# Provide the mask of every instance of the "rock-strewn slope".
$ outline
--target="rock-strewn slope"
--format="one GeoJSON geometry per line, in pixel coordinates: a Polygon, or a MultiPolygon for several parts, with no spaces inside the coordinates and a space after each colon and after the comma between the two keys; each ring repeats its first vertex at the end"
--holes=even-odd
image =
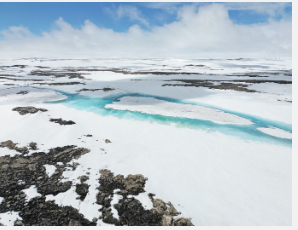
{"type": "MultiPolygon", "coordinates": [[[[17,143],[9,140],[1,143],[0,147],[17,151],[21,154],[12,157],[8,155],[0,157],[0,197],[4,198],[0,204],[0,213],[5,213],[11,211],[19,212],[19,216],[23,219],[15,221],[15,225],[20,226],[25,225],[29,226],[34,225],[96,225],[97,218],[92,221],[88,220],[76,209],[70,206],[60,206],[51,201],[47,201],[45,196],[51,194],[56,195],[70,189],[72,185],[72,181],[61,182],[63,171],[67,170],[66,167],[70,167],[76,170],[77,163],[69,164],[73,159],[77,159],[90,151],[84,148],[78,148],[75,146],[67,146],[50,149],[48,153],[42,152],[35,152],[28,155],[29,151],[37,149],[37,145],[34,141],[23,147],[17,147],[17,143]],[[40,195],[29,200],[26,194],[23,190],[31,187],[34,186],[40,195]],[[50,165],[55,167],[56,169],[52,175],[47,174],[45,165],[50,165]]],[[[174,217],[180,214],[170,202],[166,203],[159,199],[154,199],[154,194],[148,193],[153,204],[153,208],[149,210],[145,209],[139,200],[133,197],[145,191],[144,189],[147,178],[140,174],[127,176],[119,175],[116,176],[110,171],[106,169],[100,171],[98,193],[95,198],[97,204],[102,205],[100,219],[102,218],[105,223],[121,226],[125,225],[132,226],[139,226],[143,225],[152,226],[160,225],[173,226],[192,226],[190,219],[174,217]],[[112,197],[116,194],[122,197],[114,206],[118,213],[118,218],[113,216],[111,208],[112,197]]],[[[80,199],[83,201],[89,190],[88,177],[83,174],[80,178],[81,184],[76,184],[76,193],[80,195],[80,199]]]]}
{"type": "Polygon", "coordinates": [[[134,175],[129,175],[126,177],[120,174],[116,176],[109,170],[105,169],[100,171],[101,175],[99,179],[100,184],[99,188],[99,192],[97,195],[97,203],[103,205],[102,211],[103,215],[102,216],[104,222],[106,223],[118,225],[141,226],[161,226],[159,225],[168,226],[192,226],[190,219],[184,218],[173,218],[180,214],[170,202],[166,203],[160,199],[153,199],[154,194],[148,194],[153,204],[153,209],[145,210],[140,201],[133,197],[129,198],[128,195],[137,195],[145,191],[144,189],[147,178],[140,174],[134,175]],[[113,216],[111,208],[111,201],[114,195],[114,190],[121,190],[116,193],[122,197],[114,207],[117,210],[119,217],[118,219],[113,216]]]}

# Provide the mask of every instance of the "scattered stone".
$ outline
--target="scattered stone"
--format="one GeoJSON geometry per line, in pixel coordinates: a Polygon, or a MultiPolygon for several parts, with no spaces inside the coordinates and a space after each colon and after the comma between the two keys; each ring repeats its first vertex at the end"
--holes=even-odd
{"type": "MultiPolygon", "coordinates": [[[[68,71],[67,72],[63,71],[51,70],[52,71],[44,70],[33,70],[35,71],[31,71],[30,75],[45,76],[55,76],[56,78],[67,77],[70,79],[76,78],[81,79],[85,79],[80,73],[76,73],[68,71]]],[[[86,74],[85,72],[84,74],[86,74]]]]}
{"type": "Polygon", "coordinates": [[[0,146],[1,147],[6,147],[10,149],[15,149],[15,148],[17,144],[18,143],[15,143],[10,140],[4,142],[2,142],[0,146]]]}
{"type": "Polygon", "coordinates": [[[46,109],[41,108],[37,108],[30,106],[26,106],[28,107],[18,107],[11,109],[14,111],[20,112],[19,113],[20,115],[24,115],[29,113],[33,114],[39,111],[44,112],[49,111],[46,109]]]}
{"type": "MultiPolygon", "coordinates": [[[[161,225],[162,216],[152,212],[151,210],[145,210],[143,207],[141,202],[134,198],[128,198],[124,199],[120,199],[118,204],[114,205],[114,207],[118,212],[119,217],[119,221],[115,221],[117,226],[118,225],[139,226],[156,226],[161,225]]],[[[105,219],[102,220],[105,222],[105,219]]]]}
{"type": "Polygon", "coordinates": [[[69,226],[82,226],[80,222],[76,220],[72,219],[69,221],[68,227],[69,226]]]}
{"type": "Polygon", "coordinates": [[[105,92],[111,91],[115,90],[115,89],[107,87],[105,87],[101,89],[88,89],[84,88],[77,91],[77,92],[92,91],[92,92],[102,90],[105,92]]]}
{"type": "Polygon", "coordinates": [[[89,190],[89,185],[83,183],[81,184],[76,184],[76,190],[75,190],[77,194],[81,196],[80,199],[83,200],[84,200],[89,190]]]}
{"type": "Polygon", "coordinates": [[[14,226],[24,226],[24,223],[20,220],[17,219],[14,223],[14,226]]]}
{"type": "Polygon", "coordinates": [[[105,143],[111,143],[111,142],[108,138],[107,140],[106,138],[105,143]]]}
{"type": "Polygon", "coordinates": [[[148,195],[150,199],[155,196],[156,196],[156,194],[150,193],[148,193],[148,195]]]}
{"type": "Polygon", "coordinates": [[[171,216],[163,215],[162,218],[162,226],[171,226],[172,224],[173,218],[171,216]]]}
{"type": "Polygon", "coordinates": [[[59,123],[57,124],[64,125],[71,125],[76,124],[76,123],[70,120],[69,121],[63,120],[60,118],[58,119],[50,119],[50,122],[59,123]]]}
{"type": "Polygon", "coordinates": [[[175,218],[173,221],[172,226],[194,226],[192,223],[190,218],[185,218],[181,217],[183,218],[175,218]]]}
{"type": "Polygon", "coordinates": [[[28,148],[24,146],[25,147],[16,147],[15,150],[23,154],[29,153],[28,152],[28,148]]]}
{"type": "Polygon", "coordinates": [[[80,177],[80,179],[81,183],[82,183],[88,180],[90,178],[88,176],[84,175],[80,177]]]}
{"type": "Polygon", "coordinates": [[[96,223],[98,219],[95,217],[92,219],[93,224],[94,223],[96,223]]]}
{"type": "MultiPolygon", "coordinates": [[[[255,90],[246,89],[251,84],[269,83],[284,84],[292,84],[292,81],[280,80],[227,80],[208,80],[186,79],[173,79],[171,80],[164,80],[168,82],[174,81],[180,83],[168,84],[164,84],[161,86],[173,86],[194,87],[206,87],[210,89],[230,90],[248,92],[252,93],[255,92],[259,92],[255,90]],[[218,84],[213,84],[213,82],[220,83],[218,84]]],[[[258,75],[242,75],[241,76],[255,77],[258,75]]],[[[238,75],[227,75],[230,76],[234,76],[236,77],[238,75]]],[[[262,77],[266,77],[264,76],[259,76],[262,77]]],[[[274,73],[269,73],[272,74],[274,73]]]]}
{"type": "Polygon", "coordinates": [[[102,89],[104,92],[112,91],[116,89],[105,87],[102,89]]]}
{"type": "Polygon", "coordinates": [[[100,188],[101,191],[109,193],[116,189],[126,190],[129,194],[133,195],[137,195],[140,193],[145,191],[144,188],[145,184],[148,179],[143,177],[144,176],[140,174],[136,175],[128,175],[125,179],[124,176],[119,174],[120,175],[114,176],[114,175],[111,171],[107,169],[102,169],[104,170],[100,170],[101,175],[99,181],[101,185],[100,188]]]}
{"type": "Polygon", "coordinates": [[[29,143],[29,145],[30,149],[35,150],[37,150],[37,143],[36,142],[33,142],[29,143]]]}
{"type": "Polygon", "coordinates": [[[169,206],[168,210],[170,215],[172,216],[176,216],[182,213],[180,212],[178,212],[172,204],[173,203],[169,202],[166,204],[169,206]]]}
{"type": "Polygon", "coordinates": [[[85,85],[85,83],[79,82],[58,82],[54,83],[34,83],[32,84],[43,85],[52,85],[57,86],[72,85],[76,85],[80,84],[85,85]]]}
{"type": "Polygon", "coordinates": [[[15,143],[10,140],[4,142],[2,142],[0,146],[0,147],[4,147],[8,148],[12,150],[15,150],[23,154],[25,154],[29,152],[27,147],[19,147],[15,146],[18,144],[16,143],[15,143]]]}
{"type": "Polygon", "coordinates": [[[28,94],[28,91],[21,91],[15,94],[22,94],[23,95],[28,94]]]}
{"type": "Polygon", "coordinates": [[[167,214],[167,207],[165,202],[160,199],[154,199],[152,198],[151,200],[153,204],[154,209],[155,208],[154,212],[156,211],[157,213],[161,215],[166,214],[167,214]]]}

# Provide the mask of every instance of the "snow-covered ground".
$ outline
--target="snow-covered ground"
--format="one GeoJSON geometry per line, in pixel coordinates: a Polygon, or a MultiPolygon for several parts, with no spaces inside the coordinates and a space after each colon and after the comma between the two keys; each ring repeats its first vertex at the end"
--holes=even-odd
{"type": "MultiPolygon", "coordinates": [[[[79,182],[79,176],[89,173],[89,192],[84,201],[76,199],[75,187],[55,196],[47,194],[47,200],[53,200],[60,205],[70,205],[78,209],[88,220],[99,216],[101,206],[95,203],[100,169],[109,169],[117,175],[142,174],[148,178],[145,188],[146,192],[137,198],[150,209],[151,203],[147,193],[155,193],[156,197],[171,202],[183,217],[191,217],[194,225],[292,225],[292,148],[288,145],[276,144],[249,140],[219,132],[211,132],[201,129],[191,129],[132,119],[125,119],[115,115],[104,116],[82,108],[78,109],[63,103],[43,103],[49,101],[57,101],[67,98],[63,92],[94,98],[102,98],[115,95],[137,93],[206,104],[207,107],[163,102],[153,98],[137,98],[127,101],[128,97],[122,97],[118,102],[110,103],[105,107],[116,109],[123,109],[167,116],[189,117],[184,109],[191,109],[195,115],[190,118],[205,119],[215,122],[227,121],[239,124],[252,125],[249,120],[228,113],[223,117],[218,116],[226,113],[215,111],[214,107],[245,114],[283,124],[288,127],[292,124],[292,105],[291,84],[263,83],[249,83],[248,89],[253,89],[259,92],[212,89],[207,87],[163,86],[168,83],[177,83],[176,79],[208,80],[219,84],[218,80],[255,80],[292,81],[292,76],[286,71],[292,68],[291,60],[280,59],[272,60],[256,60],[252,59],[236,60],[103,60],[96,59],[82,60],[60,60],[21,59],[17,60],[0,60],[0,142],[10,140],[24,146],[33,141],[37,143],[39,150],[47,152],[50,148],[72,145],[88,148],[90,152],[73,161],[80,164],[76,169],[63,172],[64,181],[73,181],[74,185],[79,182]],[[114,68],[128,69],[130,73],[107,71],[79,71],[85,79],[62,77],[29,75],[32,70],[55,71],[71,68],[108,69],[114,68]],[[28,106],[47,109],[49,111],[23,115],[11,110],[18,106],[28,106]],[[48,121],[51,117],[74,121],[76,125],[62,126],[48,121]],[[131,72],[150,70],[177,73],[164,75],[148,74],[135,74],[131,72]],[[41,83],[70,82],[80,82],[85,84],[67,85],[37,85],[41,83]],[[240,76],[247,74],[251,75],[261,73],[262,77],[240,76]],[[96,91],[78,91],[82,89],[100,89],[96,91]],[[199,74],[187,75],[180,72],[194,72],[199,74]],[[115,90],[104,91],[105,86],[115,90]],[[28,65],[23,68],[11,65],[28,65]],[[27,94],[16,94],[21,91],[27,91],[27,94]],[[107,138],[112,143],[104,143],[107,138]],[[205,65],[200,67],[188,65],[205,65]],[[89,133],[93,137],[85,137],[89,133]],[[140,100],[137,105],[134,100],[140,100]]],[[[281,134],[289,131],[270,132],[267,126],[259,131],[276,137],[289,138],[281,134]]],[[[0,156],[21,154],[13,150],[0,148],[0,156]]],[[[1,214],[0,223],[5,218],[7,214],[1,214]]],[[[37,195],[31,187],[30,194],[37,195]]],[[[98,220],[98,225],[105,224],[98,220]]]]}
{"type": "Polygon", "coordinates": [[[18,214],[18,212],[11,211],[4,213],[0,213],[0,221],[3,225],[8,226],[13,226],[15,221],[18,219],[20,220],[22,219],[18,214]]]}
{"type": "Polygon", "coordinates": [[[231,114],[225,113],[222,111],[214,109],[196,105],[190,105],[173,103],[160,100],[153,98],[131,97],[122,97],[119,102],[115,102],[112,104],[107,105],[104,107],[120,110],[128,110],[135,111],[148,114],[159,114],[164,116],[183,117],[194,119],[209,120],[215,123],[224,124],[232,124],[247,125],[254,124],[250,121],[242,118],[231,114]]]}
{"type": "Polygon", "coordinates": [[[259,128],[257,129],[267,134],[277,137],[289,139],[292,139],[292,133],[285,131],[284,130],[273,127],[269,127],[271,128],[259,128]]]}

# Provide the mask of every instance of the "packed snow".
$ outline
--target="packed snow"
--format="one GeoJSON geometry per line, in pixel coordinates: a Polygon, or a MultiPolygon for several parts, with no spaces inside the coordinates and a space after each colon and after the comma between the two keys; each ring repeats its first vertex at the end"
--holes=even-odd
{"type": "Polygon", "coordinates": [[[48,90],[29,87],[15,87],[11,88],[0,90],[0,104],[5,104],[10,103],[8,104],[23,103],[34,103],[50,101],[54,101],[61,100],[67,98],[67,97],[63,95],[52,90],[48,90]],[[19,93],[21,92],[26,92],[23,94],[19,93]]]}
{"type": "Polygon", "coordinates": [[[21,220],[23,219],[19,216],[19,212],[11,211],[4,213],[0,213],[0,223],[1,223],[6,226],[14,226],[14,222],[18,219],[21,220]]]}
{"type": "Polygon", "coordinates": [[[273,136],[281,138],[292,139],[292,133],[288,132],[278,128],[272,127],[268,128],[257,128],[259,131],[260,129],[260,131],[273,136]]]}
{"type": "Polygon", "coordinates": [[[254,123],[246,119],[230,114],[228,114],[218,110],[197,105],[178,104],[164,101],[153,98],[135,97],[122,97],[119,102],[113,103],[104,107],[120,110],[127,110],[150,114],[157,114],[165,116],[184,117],[193,119],[208,120],[216,123],[223,124],[249,125],[254,123]]]}
{"type": "Polygon", "coordinates": [[[22,190],[26,195],[26,200],[28,201],[32,198],[39,196],[42,196],[42,194],[38,193],[37,190],[36,186],[33,185],[28,188],[23,190],[22,190]]]}
{"type": "Polygon", "coordinates": [[[56,169],[56,167],[52,165],[44,165],[45,169],[46,167],[46,172],[49,177],[51,177],[54,173],[56,169]]]}

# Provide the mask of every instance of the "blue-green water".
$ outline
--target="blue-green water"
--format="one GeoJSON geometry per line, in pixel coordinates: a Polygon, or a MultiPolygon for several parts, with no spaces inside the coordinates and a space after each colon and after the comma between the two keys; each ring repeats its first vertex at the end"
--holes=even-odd
{"type": "Polygon", "coordinates": [[[166,125],[170,125],[174,124],[179,128],[183,128],[200,129],[209,132],[220,132],[229,135],[236,136],[248,141],[256,141],[276,144],[281,145],[292,146],[292,140],[270,136],[256,129],[262,127],[266,128],[271,127],[275,127],[292,133],[292,125],[265,119],[258,117],[236,112],[205,104],[192,102],[185,100],[177,100],[172,98],[150,95],[134,93],[120,94],[108,96],[103,98],[82,96],[78,94],[71,94],[60,91],[57,92],[61,93],[69,97],[63,100],[47,103],[61,103],[72,108],[93,112],[102,116],[114,116],[121,119],[130,119],[166,125]],[[152,97],[157,99],[175,103],[199,105],[221,110],[227,113],[233,114],[246,119],[250,120],[255,124],[249,125],[226,125],[214,123],[210,121],[177,117],[148,114],[125,110],[117,110],[105,108],[105,105],[118,101],[123,96],[142,97],[152,97]]]}

